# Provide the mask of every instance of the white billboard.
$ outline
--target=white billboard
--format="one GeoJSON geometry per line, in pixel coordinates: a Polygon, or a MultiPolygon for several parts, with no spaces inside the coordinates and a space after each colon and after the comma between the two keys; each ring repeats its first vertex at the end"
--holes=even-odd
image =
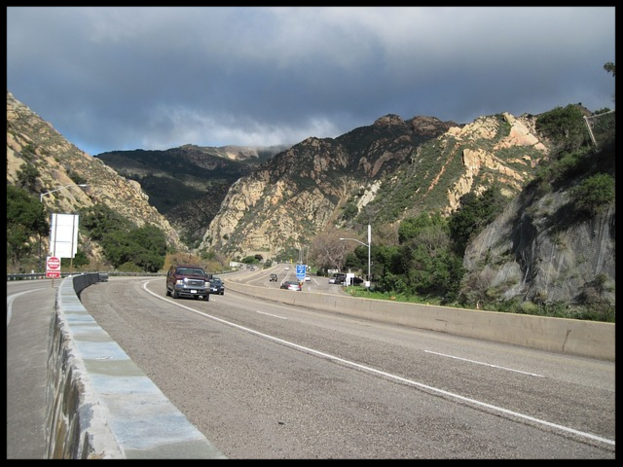
{"type": "Polygon", "coordinates": [[[74,258],[77,251],[78,237],[78,229],[79,215],[75,214],[64,214],[52,213],[50,225],[50,252],[54,257],[63,258],[74,258]]]}

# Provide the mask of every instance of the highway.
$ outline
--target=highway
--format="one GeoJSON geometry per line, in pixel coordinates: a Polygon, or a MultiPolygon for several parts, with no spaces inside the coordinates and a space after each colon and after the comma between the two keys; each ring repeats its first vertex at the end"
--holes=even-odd
{"type": "MultiPolygon", "coordinates": [[[[283,281],[289,280],[293,281],[298,280],[296,274],[296,265],[291,265],[283,264],[275,266],[269,270],[261,271],[255,274],[249,274],[245,282],[252,285],[278,288],[283,281]],[[278,278],[277,282],[268,280],[271,273],[275,273],[278,278]]],[[[311,292],[335,294],[343,294],[342,286],[328,283],[328,278],[311,274],[309,276],[310,280],[303,282],[302,291],[311,292]]]]}
{"type": "MultiPolygon", "coordinates": [[[[46,435],[45,428],[47,409],[46,391],[47,385],[48,341],[50,323],[53,317],[56,289],[52,287],[52,280],[28,280],[7,282],[7,430],[7,459],[44,459],[46,454],[46,435]]],[[[55,280],[57,287],[60,280],[55,280]]]]}
{"type": "MultiPolygon", "coordinates": [[[[93,284],[80,295],[86,309],[193,424],[230,459],[380,458],[467,459],[615,459],[615,363],[533,350],[378,323],[255,299],[228,291],[222,296],[212,296],[210,302],[165,297],[164,278],[112,278],[108,282],[93,284]]],[[[339,286],[329,285],[326,279],[313,277],[300,292],[287,291],[283,293],[342,293],[339,286]]],[[[254,284],[278,288],[279,282],[268,282],[269,273],[278,271],[281,280],[296,273],[272,268],[253,277],[254,284]]]]}

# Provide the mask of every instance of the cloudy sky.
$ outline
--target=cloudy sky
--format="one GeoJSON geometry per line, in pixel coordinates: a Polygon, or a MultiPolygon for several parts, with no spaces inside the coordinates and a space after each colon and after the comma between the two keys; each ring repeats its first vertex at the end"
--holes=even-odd
{"type": "Polygon", "coordinates": [[[467,124],[480,116],[506,112],[518,116],[525,113],[537,114],[573,103],[581,103],[590,110],[614,109],[615,78],[602,67],[608,62],[615,62],[615,7],[308,7],[7,7],[7,90],[79,148],[93,155],[108,151],[140,149],[168,149],[187,144],[206,146],[295,144],[309,137],[336,137],[358,127],[369,125],[386,114],[396,114],[405,119],[425,115],[467,124]]]}

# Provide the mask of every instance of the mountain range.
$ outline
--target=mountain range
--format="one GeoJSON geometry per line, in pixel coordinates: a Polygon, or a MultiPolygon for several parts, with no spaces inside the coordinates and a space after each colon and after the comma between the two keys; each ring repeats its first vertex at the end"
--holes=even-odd
{"type": "MultiPolygon", "coordinates": [[[[369,224],[375,241],[394,241],[398,225],[406,218],[434,210],[449,215],[460,206],[461,198],[468,193],[479,195],[495,184],[508,199],[508,208],[496,224],[468,245],[464,263],[482,290],[505,286],[505,299],[545,292],[567,298],[593,283],[600,273],[611,290],[614,279],[614,206],[598,218],[570,224],[552,240],[552,231],[557,228],[546,219],[562,215],[569,189],[592,172],[606,170],[614,176],[614,154],[599,156],[603,166],[593,167],[553,192],[540,197],[528,191],[540,162],[548,158],[551,150],[547,140],[536,131],[537,115],[514,116],[507,113],[480,117],[467,125],[420,116],[405,120],[391,114],[335,138],[310,138],[290,147],[201,147],[189,145],[161,151],[116,151],[90,156],[64,139],[55,129],[8,93],[7,104],[7,183],[16,184],[19,166],[32,163],[39,170],[39,193],[72,184],[77,179],[88,181],[85,190],[65,189],[48,196],[45,201],[66,212],[102,202],[140,226],[147,222],[162,228],[172,249],[200,253],[215,252],[236,261],[253,254],[276,259],[283,251],[308,247],[317,235],[332,229],[350,233],[349,237],[364,238],[369,224]],[[566,282],[563,287],[550,283],[554,279],[566,282]],[[483,267],[483,254],[490,255],[483,267]],[[581,256],[574,248],[585,250],[581,256]]],[[[97,260],[97,245],[84,238],[81,244],[97,260]]]]}
{"type": "Polygon", "coordinates": [[[215,250],[231,257],[243,257],[256,254],[272,257],[289,248],[299,249],[309,244],[316,234],[328,228],[352,230],[356,234],[371,224],[373,228],[396,225],[404,218],[435,209],[449,213],[458,206],[460,197],[469,192],[481,193],[493,183],[497,183],[510,200],[531,177],[535,166],[547,151],[533,131],[534,117],[516,118],[509,114],[480,118],[467,126],[430,117],[415,117],[405,122],[395,114],[382,117],[369,126],[361,127],[336,138],[309,138],[281,152],[273,148],[254,148],[251,157],[237,148],[203,148],[188,146],[162,151],[118,151],[95,156],[123,176],[140,182],[151,202],[198,250],[215,250]]]}

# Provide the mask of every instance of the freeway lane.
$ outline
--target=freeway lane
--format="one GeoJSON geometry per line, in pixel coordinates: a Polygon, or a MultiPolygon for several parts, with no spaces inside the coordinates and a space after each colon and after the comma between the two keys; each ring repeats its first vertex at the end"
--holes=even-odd
{"type": "MultiPolygon", "coordinates": [[[[244,271],[236,273],[247,277],[244,282],[252,285],[269,287],[274,288],[278,288],[283,281],[290,280],[298,280],[296,274],[296,265],[278,264],[271,268],[250,273],[244,271]],[[268,280],[271,273],[277,274],[278,279],[275,283],[268,280]]],[[[302,291],[336,294],[343,294],[342,286],[328,283],[329,278],[310,274],[310,281],[303,282],[302,291]]]]}
{"type": "Polygon", "coordinates": [[[615,457],[615,364],[387,325],[258,300],[226,290],[225,296],[212,296],[210,302],[165,298],[164,278],[111,278],[110,282],[93,284],[80,295],[85,308],[199,430],[229,458],[462,458],[558,458],[611,459],[615,457]]]}
{"type": "Polygon", "coordinates": [[[47,338],[54,313],[55,294],[57,289],[52,287],[52,280],[7,281],[7,338],[6,342],[7,356],[7,404],[7,459],[44,459],[46,455],[46,433],[45,426],[47,411],[47,401],[46,397],[48,348],[47,338]]]}

